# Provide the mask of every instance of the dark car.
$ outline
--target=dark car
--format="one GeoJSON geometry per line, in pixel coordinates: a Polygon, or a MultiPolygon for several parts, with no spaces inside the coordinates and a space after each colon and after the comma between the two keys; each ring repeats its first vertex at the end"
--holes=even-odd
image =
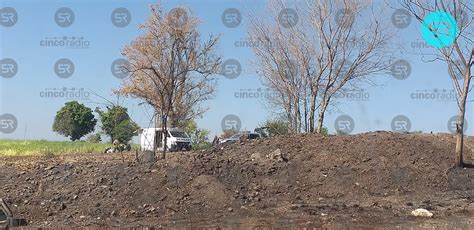
{"type": "Polygon", "coordinates": [[[224,143],[231,143],[238,142],[242,139],[253,140],[262,138],[261,137],[261,135],[257,133],[239,133],[225,139],[220,142],[221,144],[224,143]]]}

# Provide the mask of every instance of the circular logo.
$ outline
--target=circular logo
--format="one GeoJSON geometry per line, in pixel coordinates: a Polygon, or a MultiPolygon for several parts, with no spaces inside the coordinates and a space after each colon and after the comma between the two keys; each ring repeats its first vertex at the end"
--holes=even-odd
{"type": "Polygon", "coordinates": [[[18,16],[17,12],[14,8],[10,7],[0,8],[0,25],[6,27],[11,27],[15,25],[16,24],[18,20],[18,16]]]}
{"type": "MultiPolygon", "coordinates": [[[[459,116],[457,115],[452,117],[448,120],[448,122],[447,127],[449,132],[453,134],[455,134],[457,131],[457,125],[459,118],[459,116]]],[[[467,132],[466,131],[468,127],[468,124],[466,119],[465,118],[463,128],[463,132],[467,132]]]]}
{"type": "Polygon", "coordinates": [[[238,9],[234,8],[227,8],[223,13],[221,17],[221,19],[224,25],[229,28],[234,28],[240,25],[242,20],[242,16],[240,11],[238,9]]]}
{"type": "Polygon", "coordinates": [[[15,60],[10,58],[5,58],[0,60],[0,75],[5,78],[11,78],[15,76],[17,74],[18,70],[18,66],[15,60]]]}
{"type": "Polygon", "coordinates": [[[221,126],[223,131],[230,130],[240,131],[241,127],[241,121],[239,117],[235,115],[231,114],[230,115],[226,115],[222,120],[221,122],[221,126]]]}
{"type": "Polygon", "coordinates": [[[452,15],[446,12],[439,11],[433,12],[427,15],[423,21],[422,26],[422,37],[426,40],[428,44],[437,48],[441,48],[449,46],[454,42],[457,36],[458,30],[458,25],[456,21],[452,15]]]}
{"type": "Polygon", "coordinates": [[[391,75],[396,78],[396,79],[401,80],[407,79],[410,75],[412,70],[411,67],[410,63],[407,61],[402,59],[394,62],[391,66],[391,75]]]}
{"type": "Polygon", "coordinates": [[[74,63],[70,60],[66,58],[61,59],[57,60],[54,66],[54,70],[57,76],[61,78],[68,78],[72,76],[74,72],[75,68],[74,63]]]}
{"type": "Polygon", "coordinates": [[[168,15],[169,20],[172,27],[178,29],[183,27],[187,22],[189,18],[187,11],[184,8],[180,7],[176,7],[171,10],[168,15]]]}
{"type": "Polygon", "coordinates": [[[111,20],[114,26],[121,28],[128,26],[131,21],[131,15],[129,11],[125,8],[121,7],[122,8],[118,8],[114,9],[111,15],[111,20]]]}
{"type": "Polygon", "coordinates": [[[346,8],[346,9],[339,9],[335,15],[335,20],[336,24],[342,27],[348,27],[353,23],[355,16],[355,15],[351,10],[346,8]]]}
{"type": "Polygon", "coordinates": [[[410,131],[411,129],[411,122],[409,118],[403,115],[399,115],[395,117],[394,117],[391,122],[391,128],[393,132],[402,133],[406,133],[410,131]]]}
{"type": "Polygon", "coordinates": [[[298,23],[299,19],[299,17],[296,11],[297,10],[295,10],[291,8],[286,8],[282,10],[281,10],[278,17],[279,24],[285,28],[289,29],[290,28],[294,27],[298,23]]]}
{"type": "Polygon", "coordinates": [[[113,75],[114,76],[119,79],[123,79],[129,76],[129,72],[130,64],[127,59],[120,58],[113,61],[111,67],[111,71],[113,75]]]}
{"type": "Polygon", "coordinates": [[[66,7],[62,7],[57,10],[54,16],[55,21],[58,26],[63,27],[68,27],[72,25],[74,21],[75,17],[74,13],[71,9],[66,7]]]}
{"type": "Polygon", "coordinates": [[[350,134],[354,129],[355,127],[355,123],[352,117],[351,117],[347,115],[342,115],[338,117],[337,117],[334,124],[336,131],[341,132],[346,134],[350,134]]]}
{"type": "Polygon", "coordinates": [[[401,29],[407,28],[411,23],[412,17],[409,11],[405,9],[396,9],[392,14],[391,19],[392,23],[396,28],[401,29]]]}
{"type": "Polygon", "coordinates": [[[222,63],[221,70],[221,74],[225,77],[229,79],[234,79],[240,76],[242,69],[241,65],[239,61],[234,59],[229,59],[222,63]]]}
{"type": "Polygon", "coordinates": [[[0,116],[0,132],[3,133],[8,134],[12,133],[17,129],[18,123],[18,122],[15,116],[7,113],[0,116]]]}

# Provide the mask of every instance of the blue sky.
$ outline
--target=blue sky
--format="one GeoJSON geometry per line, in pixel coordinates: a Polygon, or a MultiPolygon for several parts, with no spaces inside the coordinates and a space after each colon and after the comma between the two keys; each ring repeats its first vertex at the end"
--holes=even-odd
{"type": "MultiPolygon", "coordinates": [[[[80,101],[93,108],[106,101],[101,98],[84,92],[92,91],[113,101],[118,100],[111,92],[119,86],[120,80],[113,76],[110,69],[113,61],[120,57],[120,49],[139,34],[138,24],[144,21],[149,13],[149,5],[156,2],[139,0],[129,1],[94,0],[71,1],[22,0],[12,1],[7,0],[0,3],[1,8],[13,7],[18,12],[18,21],[11,27],[0,26],[0,59],[11,58],[18,63],[18,73],[12,78],[0,77],[0,114],[11,113],[18,119],[18,128],[11,134],[0,133],[0,138],[65,140],[50,130],[57,110],[70,99],[62,97],[44,97],[46,91],[60,91],[64,88],[81,95],[80,101]],[[57,77],[54,71],[54,63],[60,58],[67,58],[73,61],[75,68],[73,76],[65,79],[57,77]],[[64,28],[57,25],[54,20],[56,10],[62,7],[68,7],[73,10],[75,17],[73,25],[64,28]],[[129,11],[132,19],[126,27],[120,28],[113,25],[111,19],[112,10],[123,6],[129,11]],[[49,47],[42,45],[47,40],[60,39],[64,37],[79,39],[86,48],[49,47]]],[[[405,115],[411,120],[411,131],[418,130],[426,132],[448,132],[447,125],[449,118],[457,114],[457,107],[454,100],[417,99],[413,94],[417,92],[449,91],[453,89],[445,64],[441,62],[427,63],[422,61],[420,56],[399,51],[398,58],[409,61],[413,70],[406,80],[398,80],[387,74],[372,76],[379,86],[368,86],[363,90],[368,95],[365,100],[354,100],[340,99],[337,110],[331,111],[326,117],[325,125],[333,133],[335,118],[343,114],[351,115],[355,122],[354,133],[378,130],[391,130],[391,119],[398,115],[405,115]]],[[[200,30],[204,39],[210,34],[222,35],[218,51],[224,59],[238,59],[242,65],[243,73],[236,79],[219,78],[216,98],[204,104],[211,109],[197,122],[200,127],[211,130],[212,135],[221,133],[221,121],[228,114],[237,115],[242,122],[242,128],[252,130],[272,114],[264,107],[261,99],[236,97],[236,93],[245,90],[255,91],[263,87],[251,64],[253,57],[251,47],[241,47],[235,43],[246,39],[245,15],[241,25],[235,28],[228,28],[221,22],[221,16],[226,8],[250,8],[259,10],[266,6],[264,1],[238,1],[208,0],[190,1],[163,1],[165,11],[178,6],[188,6],[201,20],[200,30]]],[[[413,47],[424,42],[419,31],[421,25],[413,19],[410,27],[403,29],[393,28],[397,31],[396,42],[413,51],[413,47]]],[[[121,104],[129,109],[132,117],[143,127],[149,127],[151,110],[139,104],[140,101],[120,98],[121,104]]],[[[474,126],[472,102],[468,106],[466,119],[470,126],[474,126]]],[[[468,127],[467,134],[474,135],[474,127],[468,127]]],[[[429,48],[420,48],[425,52],[429,52],[429,48]]]]}

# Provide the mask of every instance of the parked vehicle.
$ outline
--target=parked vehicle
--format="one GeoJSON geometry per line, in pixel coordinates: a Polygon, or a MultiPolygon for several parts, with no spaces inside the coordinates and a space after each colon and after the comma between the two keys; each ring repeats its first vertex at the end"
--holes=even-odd
{"type": "MultiPolygon", "coordinates": [[[[184,150],[189,151],[192,149],[192,140],[187,133],[182,130],[178,128],[170,128],[167,132],[167,138],[166,142],[167,150],[172,151],[180,151],[184,150]]],[[[147,128],[141,130],[140,135],[140,145],[142,151],[154,151],[154,143],[158,143],[157,149],[162,150],[165,143],[165,138],[161,128],[147,128]]]]}
{"type": "Polygon", "coordinates": [[[249,133],[239,133],[232,136],[228,138],[224,139],[220,141],[221,144],[226,143],[230,143],[239,142],[239,141],[244,139],[249,140],[253,140],[262,138],[260,137],[262,136],[258,133],[251,133],[247,132],[249,133]]]}

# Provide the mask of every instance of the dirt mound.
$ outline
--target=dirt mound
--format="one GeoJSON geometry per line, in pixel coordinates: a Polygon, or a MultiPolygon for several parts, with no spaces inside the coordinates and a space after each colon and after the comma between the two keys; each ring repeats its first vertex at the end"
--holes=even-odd
{"type": "MultiPolygon", "coordinates": [[[[181,227],[234,227],[289,226],[338,228],[342,226],[377,226],[420,221],[409,215],[415,208],[424,208],[435,214],[436,220],[449,221],[457,217],[461,228],[472,223],[464,221],[474,218],[474,168],[452,169],[454,138],[450,135],[400,134],[377,132],[357,135],[339,136],[323,136],[310,134],[266,139],[254,142],[233,144],[201,152],[169,154],[167,159],[151,164],[141,164],[135,161],[135,154],[117,155],[82,155],[47,158],[0,158],[0,197],[6,198],[18,216],[27,218],[32,226],[84,226],[135,227],[155,225],[181,227]]],[[[474,156],[474,138],[468,138],[465,160],[472,163],[474,156]]]]}

